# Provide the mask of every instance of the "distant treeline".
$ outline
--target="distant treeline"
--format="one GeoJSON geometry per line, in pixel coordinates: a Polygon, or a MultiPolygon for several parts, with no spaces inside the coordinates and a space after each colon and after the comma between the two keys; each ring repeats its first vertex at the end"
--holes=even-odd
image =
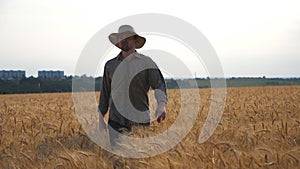
{"type": "MultiPolygon", "coordinates": [[[[29,93],[39,93],[62,92],[72,92],[72,81],[75,79],[78,85],[73,88],[77,91],[100,91],[102,79],[102,77],[95,78],[83,76],[79,77],[66,76],[64,79],[58,80],[44,79],[31,77],[27,78],[17,81],[6,81],[0,80],[0,94],[6,94],[29,93]]],[[[227,87],[233,87],[256,86],[271,86],[294,85],[300,85],[300,78],[267,78],[264,77],[260,78],[229,78],[225,79],[226,81],[227,87]]],[[[186,88],[192,88],[196,87],[201,88],[210,88],[213,81],[224,81],[224,79],[216,78],[212,79],[208,78],[198,78],[194,79],[166,79],[167,89],[186,88]]]]}

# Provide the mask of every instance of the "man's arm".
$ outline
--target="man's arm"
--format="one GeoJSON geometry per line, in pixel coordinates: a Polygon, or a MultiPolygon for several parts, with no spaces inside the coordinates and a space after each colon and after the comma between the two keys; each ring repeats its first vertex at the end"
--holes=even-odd
{"type": "Polygon", "coordinates": [[[109,77],[109,73],[107,69],[107,65],[105,65],[104,70],[103,76],[101,89],[100,94],[100,98],[98,107],[99,117],[99,127],[102,128],[102,129],[106,127],[106,125],[104,121],[104,115],[107,113],[109,105],[109,101],[111,89],[111,81],[109,77]]]}
{"type": "Polygon", "coordinates": [[[155,90],[154,92],[157,103],[157,108],[155,114],[157,117],[157,121],[160,122],[160,121],[165,119],[166,113],[165,107],[167,103],[167,96],[166,85],[165,81],[161,72],[158,68],[155,63],[153,63],[155,68],[151,69],[149,69],[149,81],[151,88],[155,90]]]}
{"type": "Polygon", "coordinates": [[[102,82],[102,86],[101,87],[99,103],[98,108],[99,114],[100,112],[103,116],[107,113],[109,105],[109,101],[111,89],[111,80],[110,80],[107,68],[107,65],[105,65],[104,70],[102,82]]]}

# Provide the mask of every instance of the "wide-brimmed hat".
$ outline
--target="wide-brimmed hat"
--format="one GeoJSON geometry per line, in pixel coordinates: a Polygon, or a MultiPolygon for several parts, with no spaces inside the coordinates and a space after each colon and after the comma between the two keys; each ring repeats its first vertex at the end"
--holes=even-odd
{"type": "Polygon", "coordinates": [[[146,40],[145,38],[141,36],[136,33],[135,32],[133,27],[129,25],[123,25],[119,27],[118,33],[114,33],[110,34],[108,38],[109,38],[110,42],[119,48],[121,48],[118,46],[118,42],[122,41],[122,40],[132,36],[136,36],[137,38],[136,48],[138,49],[142,47],[143,47],[144,43],[145,45],[146,40]]]}

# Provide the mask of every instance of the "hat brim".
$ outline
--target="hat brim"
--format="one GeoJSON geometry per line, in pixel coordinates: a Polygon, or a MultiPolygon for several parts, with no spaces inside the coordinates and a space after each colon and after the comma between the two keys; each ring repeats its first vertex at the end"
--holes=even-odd
{"type": "Polygon", "coordinates": [[[122,33],[114,33],[110,34],[108,38],[109,38],[110,42],[119,48],[120,48],[118,44],[118,42],[122,41],[122,40],[132,36],[137,36],[136,48],[138,49],[143,47],[146,41],[146,38],[143,37],[133,32],[124,32],[122,33]]]}

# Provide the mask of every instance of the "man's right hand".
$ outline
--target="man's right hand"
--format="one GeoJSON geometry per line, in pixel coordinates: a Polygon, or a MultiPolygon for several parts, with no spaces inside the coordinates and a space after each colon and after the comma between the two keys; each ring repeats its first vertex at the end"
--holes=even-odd
{"type": "Polygon", "coordinates": [[[106,147],[109,147],[110,143],[109,145],[108,137],[109,138],[107,130],[107,126],[104,120],[104,116],[103,118],[102,114],[99,113],[99,130],[100,140],[100,144],[106,147]]]}
{"type": "Polygon", "coordinates": [[[99,128],[100,132],[106,129],[107,127],[105,121],[104,123],[104,119],[102,115],[100,113],[99,115],[99,128]]]}

